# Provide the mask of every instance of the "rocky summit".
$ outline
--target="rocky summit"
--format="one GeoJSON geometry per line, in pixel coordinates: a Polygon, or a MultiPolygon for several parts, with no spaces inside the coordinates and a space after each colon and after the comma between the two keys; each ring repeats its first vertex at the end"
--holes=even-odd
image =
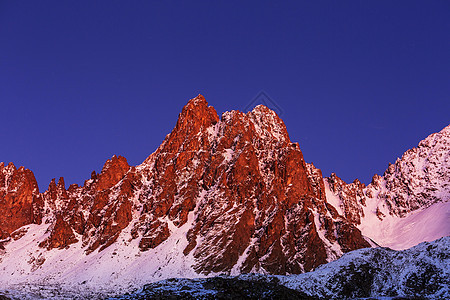
{"type": "Polygon", "coordinates": [[[114,156],[106,162],[100,173],[93,172],[83,186],[72,184],[67,189],[63,178],[51,181],[47,190],[40,193],[32,171],[0,163],[0,284],[9,286],[24,282],[62,283],[72,289],[96,287],[129,289],[149,282],[172,277],[198,277],[223,273],[230,275],[253,273],[282,275],[303,273],[340,257],[347,252],[380,244],[367,228],[372,216],[379,222],[391,218],[397,220],[438,203],[447,203],[449,196],[449,127],[421,143],[388,168],[383,177],[376,176],[368,187],[358,181],[347,184],[334,174],[324,179],[320,170],[304,160],[299,144],[291,141],[283,121],[271,110],[261,104],[246,114],[239,111],[224,112],[221,118],[200,94],[188,102],[181,112],[175,127],[157,150],[137,166],[130,166],[124,157],[114,156]]]}

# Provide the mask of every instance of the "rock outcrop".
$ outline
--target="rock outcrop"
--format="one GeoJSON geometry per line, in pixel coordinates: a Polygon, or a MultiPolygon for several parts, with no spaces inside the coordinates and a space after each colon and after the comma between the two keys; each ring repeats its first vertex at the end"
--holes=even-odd
{"type": "Polygon", "coordinates": [[[17,169],[12,162],[5,166],[4,163],[0,163],[0,239],[7,239],[13,231],[25,225],[33,223],[40,224],[42,220],[42,217],[40,209],[43,205],[42,197],[39,193],[38,186],[34,175],[30,170],[23,167],[17,169]]]}
{"type": "Polygon", "coordinates": [[[326,178],[325,179],[326,184],[330,191],[338,197],[340,201],[337,203],[333,203],[342,213],[343,216],[353,224],[357,225],[361,224],[361,218],[364,217],[364,213],[362,207],[366,205],[365,203],[366,199],[364,192],[365,185],[357,179],[353,182],[349,184],[346,183],[333,172],[330,177],[326,178]]]}

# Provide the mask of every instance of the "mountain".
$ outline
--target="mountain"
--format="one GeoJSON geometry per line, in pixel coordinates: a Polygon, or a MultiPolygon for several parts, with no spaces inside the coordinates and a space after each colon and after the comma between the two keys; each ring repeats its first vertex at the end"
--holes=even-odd
{"type": "Polygon", "coordinates": [[[348,184],[343,181],[334,173],[329,177],[325,179],[325,188],[328,202],[334,206],[340,214],[357,226],[365,236],[369,237],[378,244],[400,250],[408,248],[424,241],[431,241],[441,237],[450,235],[450,224],[450,125],[439,132],[432,134],[420,142],[418,146],[407,151],[393,164],[389,165],[383,176],[375,175],[367,187],[356,179],[353,183],[348,184]]]}
{"type": "Polygon", "coordinates": [[[32,171],[0,163],[0,287],[18,287],[32,291],[37,286],[63,286],[66,290],[98,293],[125,292],[149,282],[172,277],[195,278],[223,273],[233,275],[244,273],[277,274],[300,274],[341,257],[346,252],[383,243],[365,226],[374,214],[380,223],[403,219],[448,202],[448,177],[435,175],[448,175],[448,130],[423,144],[423,148],[409,154],[383,177],[374,177],[373,183],[366,187],[357,181],[349,185],[334,175],[324,179],[319,169],[305,161],[298,144],[291,142],[284,123],[273,111],[260,104],[247,114],[237,111],[226,112],[220,117],[200,94],[182,109],[175,127],[166,137],[159,148],[138,166],[130,166],[124,157],[114,156],[106,162],[100,173],[93,172],[81,187],[73,183],[67,189],[63,178],[51,181],[47,190],[40,193],[32,171]],[[413,182],[416,189],[404,185],[403,172],[413,182]],[[406,169],[411,163],[416,173],[406,169]]]}

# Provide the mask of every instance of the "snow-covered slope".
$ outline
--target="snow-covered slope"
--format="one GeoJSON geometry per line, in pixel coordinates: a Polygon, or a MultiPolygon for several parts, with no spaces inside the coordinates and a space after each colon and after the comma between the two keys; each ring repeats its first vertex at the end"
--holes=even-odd
{"type": "Polygon", "coordinates": [[[362,207],[364,211],[364,217],[359,227],[365,235],[375,240],[378,244],[396,249],[405,249],[424,241],[431,241],[437,238],[450,235],[450,125],[439,132],[432,134],[419,143],[418,147],[406,151],[400,159],[390,165],[382,177],[374,176],[373,182],[364,189],[367,205],[362,207]]]}
{"type": "Polygon", "coordinates": [[[429,243],[425,242],[407,250],[397,251],[386,248],[363,249],[352,251],[335,261],[322,266],[311,272],[298,275],[286,276],[279,276],[281,283],[290,288],[302,291],[308,294],[334,299],[380,297],[426,297],[426,299],[449,299],[450,295],[450,237],[445,237],[429,243]]]}
{"type": "Polygon", "coordinates": [[[392,214],[402,217],[412,211],[428,207],[435,203],[442,202],[446,202],[450,200],[450,125],[436,133],[432,134],[418,144],[418,146],[407,151],[393,164],[389,164],[388,168],[382,177],[375,176],[371,184],[367,186],[365,193],[367,197],[376,200],[381,213],[386,214],[392,214]]]}
{"type": "MultiPolygon", "coordinates": [[[[386,248],[369,248],[352,251],[335,261],[321,266],[313,271],[298,275],[278,276],[255,274],[247,274],[234,277],[222,275],[210,278],[187,279],[179,277],[146,284],[132,292],[118,289],[115,297],[101,285],[91,290],[83,285],[71,287],[47,284],[23,284],[0,290],[0,295],[6,295],[14,299],[103,299],[109,296],[119,299],[260,299],[358,299],[362,298],[401,299],[448,299],[450,295],[450,237],[445,237],[432,242],[425,242],[407,250],[397,251],[386,248]]],[[[146,266],[134,269],[137,277],[145,274],[146,266]]]]}
{"type": "Polygon", "coordinates": [[[339,213],[355,223],[364,235],[382,246],[386,246],[399,250],[408,248],[424,241],[431,241],[450,234],[450,125],[439,132],[432,134],[420,142],[418,146],[405,152],[394,164],[390,164],[383,176],[375,175],[371,183],[366,187],[358,181],[348,184],[344,182],[334,174],[324,179],[327,201],[335,207],[339,213]]]}
{"type": "Polygon", "coordinates": [[[192,255],[185,256],[181,253],[187,243],[185,236],[189,226],[193,220],[192,212],[188,222],[179,228],[175,227],[168,219],[171,236],[157,248],[143,252],[139,250],[138,240],[129,240],[130,226],[123,231],[115,244],[100,252],[87,255],[83,249],[81,240],[64,250],[55,249],[44,251],[38,246],[47,236],[47,226],[33,224],[22,228],[28,231],[23,237],[14,243],[10,243],[5,251],[0,255],[0,290],[4,289],[19,293],[22,300],[25,294],[34,299],[39,297],[48,298],[57,298],[59,293],[70,295],[76,294],[88,297],[103,297],[127,292],[140,287],[149,282],[174,277],[180,277],[195,278],[201,276],[191,269],[194,261],[192,255]]]}
{"type": "Polygon", "coordinates": [[[190,299],[190,297],[205,299],[346,299],[374,298],[391,299],[448,299],[450,295],[449,286],[450,238],[446,237],[429,243],[423,243],[410,249],[402,251],[394,251],[387,248],[363,249],[350,252],[334,262],[321,266],[314,271],[298,275],[282,276],[265,276],[254,274],[243,275],[236,277],[220,276],[215,278],[190,280],[184,279],[170,279],[147,285],[142,289],[129,295],[122,296],[114,299],[145,299],[172,298],[190,299]],[[290,289],[282,289],[283,285],[290,289]]]}
{"type": "Polygon", "coordinates": [[[373,207],[370,207],[370,201],[368,201],[369,206],[364,208],[366,212],[366,216],[358,227],[365,236],[369,237],[381,246],[389,247],[396,250],[406,249],[425,241],[432,241],[438,238],[446,236],[450,236],[450,202],[442,202],[436,203],[424,209],[413,211],[401,218],[394,215],[386,215],[381,221],[373,211],[373,207]]]}

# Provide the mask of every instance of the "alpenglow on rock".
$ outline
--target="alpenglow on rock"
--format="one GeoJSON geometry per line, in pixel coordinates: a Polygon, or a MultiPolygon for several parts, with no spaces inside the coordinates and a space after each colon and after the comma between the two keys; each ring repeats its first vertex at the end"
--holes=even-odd
{"type": "Polygon", "coordinates": [[[137,166],[130,166],[124,157],[114,156],[106,162],[100,173],[93,172],[83,186],[72,184],[67,189],[63,178],[52,180],[47,191],[40,193],[32,172],[23,168],[0,164],[0,284],[9,285],[25,282],[38,282],[44,278],[46,282],[76,285],[82,284],[86,288],[99,286],[114,289],[118,286],[126,290],[149,282],[172,277],[197,277],[221,273],[232,274],[250,273],[289,274],[303,273],[342,256],[346,252],[375,245],[357,229],[364,223],[368,202],[367,190],[358,180],[349,187],[336,176],[324,181],[321,171],[312,164],[306,163],[298,143],[291,142],[284,123],[275,113],[261,104],[248,113],[236,111],[224,112],[221,118],[200,94],[188,102],[181,112],[175,127],[156,151],[137,166]],[[340,202],[341,196],[348,200],[340,202]]]}

